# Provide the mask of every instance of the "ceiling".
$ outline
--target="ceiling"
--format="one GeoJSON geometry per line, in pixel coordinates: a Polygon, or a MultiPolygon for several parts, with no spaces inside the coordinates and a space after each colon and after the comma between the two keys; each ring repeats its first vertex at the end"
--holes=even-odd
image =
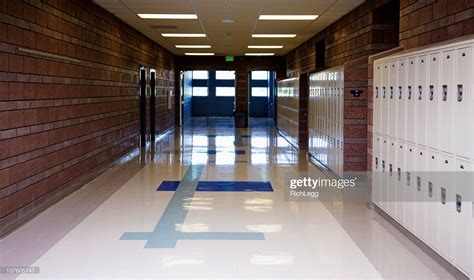
{"type": "Polygon", "coordinates": [[[217,55],[243,55],[250,52],[269,52],[283,56],[365,1],[363,0],[93,0],[94,2],[175,54],[182,55],[187,52],[211,52],[217,55]],[[259,15],[319,15],[318,19],[311,21],[259,21],[259,15]],[[156,14],[197,14],[198,18],[193,20],[143,19],[136,15],[141,13],[156,14]],[[160,33],[206,33],[206,38],[165,38],[160,33]],[[286,33],[297,34],[296,38],[252,38],[253,33],[273,33],[282,34],[286,33]],[[211,45],[212,49],[178,49],[174,45],[211,45]],[[248,49],[248,45],[283,45],[283,49],[248,49]],[[231,19],[235,22],[231,24],[222,23],[223,19],[231,19]]]}

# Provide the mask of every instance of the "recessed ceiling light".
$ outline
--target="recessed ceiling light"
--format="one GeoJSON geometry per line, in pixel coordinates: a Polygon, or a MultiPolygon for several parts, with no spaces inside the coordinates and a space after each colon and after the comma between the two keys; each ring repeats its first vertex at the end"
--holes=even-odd
{"type": "Polygon", "coordinates": [[[259,20],[314,20],[319,17],[317,16],[319,15],[260,15],[259,20]]]}
{"type": "Polygon", "coordinates": [[[185,53],[186,56],[213,56],[216,54],[212,53],[185,53]]]}
{"type": "Polygon", "coordinates": [[[234,20],[230,19],[223,19],[222,22],[226,24],[231,24],[235,22],[234,20]]]}
{"type": "Polygon", "coordinates": [[[190,33],[191,34],[181,33],[162,33],[161,35],[164,37],[195,37],[193,38],[202,37],[206,37],[206,34],[190,33]]]}
{"type": "Polygon", "coordinates": [[[139,14],[137,15],[141,18],[148,19],[198,19],[197,15],[195,14],[139,14]]]}
{"type": "Polygon", "coordinates": [[[176,48],[193,48],[197,49],[202,48],[211,48],[211,46],[209,45],[176,45],[176,48]]]}
{"type": "Polygon", "coordinates": [[[296,34],[253,34],[252,37],[255,38],[292,38],[296,37],[296,34]]]}
{"type": "Polygon", "coordinates": [[[272,56],[276,54],[273,53],[245,53],[246,56],[272,56]]]}
{"type": "Polygon", "coordinates": [[[283,46],[275,45],[276,46],[267,45],[257,46],[259,45],[254,45],[252,46],[248,46],[249,49],[279,49],[283,48],[283,46]]]}

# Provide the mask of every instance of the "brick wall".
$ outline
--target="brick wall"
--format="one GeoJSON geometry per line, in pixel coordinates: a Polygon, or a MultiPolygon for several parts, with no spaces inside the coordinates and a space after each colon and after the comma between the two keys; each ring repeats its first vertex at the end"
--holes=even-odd
{"type": "Polygon", "coordinates": [[[467,35],[474,33],[474,1],[470,0],[400,0],[400,44],[407,49],[423,46],[467,35]]]}
{"type": "Polygon", "coordinates": [[[398,5],[397,1],[383,0],[369,0],[364,3],[297,48],[286,56],[287,62],[287,77],[297,77],[300,73],[311,72],[323,69],[316,69],[316,43],[324,38],[326,45],[326,54],[325,67],[329,68],[343,65],[346,62],[398,46],[398,13],[393,14],[393,9],[398,10],[398,5]]]}
{"type": "Polygon", "coordinates": [[[88,0],[49,1],[29,0],[0,0],[0,231],[34,213],[52,201],[72,190],[77,183],[138,144],[139,129],[137,89],[139,64],[156,68],[158,89],[157,106],[157,131],[162,131],[174,124],[174,110],[167,110],[167,100],[163,95],[164,89],[174,89],[174,73],[173,56],[162,48],[88,0]],[[35,55],[18,51],[18,47],[64,56],[60,58],[47,58],[43,55],[35,55]]]}

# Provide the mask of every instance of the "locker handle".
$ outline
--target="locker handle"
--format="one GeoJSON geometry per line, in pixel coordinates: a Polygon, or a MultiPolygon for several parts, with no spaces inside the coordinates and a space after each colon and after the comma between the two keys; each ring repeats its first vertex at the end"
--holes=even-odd
{"type": "Polygon", "coordinates": [[[399,178],[397,178],[399,182],[400,180],[401,182],[401,168],[398,168],[398,174],[397,172],[398,176],[397,177],[399,178]]]}
{"type": "Polygon", "coordinates": [[[385,172],[385,161],[382,161],[382,172],[385,172]]]}
{"type": "Polygon", "coordinates": [[[411,100],[412,94],[412,87],[410,86],[408,86],[408,99],[411,100]]]}
{"type": "Polygon", "coordinates": [[[430,95],[429,99],[432,100],[434,99],[434,86],[432,85],[430,85],[430,95]]]}
{"type": "Polygon", "coordinates": [[[462,102],[463,98],[463,85],[459,84],[461,85],[457,85],[458,90],[457,94],[458,98],[457,97],[458,102],[462,102]]]}
{"type": "Polygon", "coordinates": [[[375,164],[377,171],[378,169],[378,157],[376,157],[375,160],[375,164]]]}
{"type": "Polygon", "coordinates": [[[434,197],[433,196],[433,184],[432,182],[428,182],[428,193],[430,198],[434,197]]]}
{"type": "Polygon", "coordinates": [[[385,98],[386,96],[386,89],[387,88],[383,87],[383,96],[381,97],[385,98]]]}
{"type": "Polygon", "coordinates": [[[407,174],[406,181],[407,179],[406,185],[409,186],[410,186],[411,175],[410,172],[407,172],[407,174]]]}
{"type": "Polygon", "coordinates": [[[418,100],[422,100],[422,94],[423,90],[422,92],[422,86],[419,86],[418,89],[419,89],[418,92],[418,100]]]}
{"type": "Polygon", "coordinates": [[[389,176],[392,177],[393,172],[393,168],[392,164],[389,164],[389,176]]]}
{"type": "Polygon", "coordinates": [[[399,87],[399,99],[402,99],[402,87],[399,87]]]}
{"type": "Polygon", "coordinates": [[[391,90],[390,95],[390,99],[393,99],[394,95],[393,87],[390,87],[390,92],[391,90]]]}
{"type": "Polygon", "coordinates": [[[443,94],[442,99],[443,101],[447,101],[448,90],[447,85],[443,85],[443,94]]]}
{"type": "Polygon", "coordinates": [[[441,188],[441,202],[442,204],[446,204],[446,188],[441,188]]]}
{"type": "Polygon", "coordinates": [[[461,213],[462,209],[462,196],[457,194],[456,197],[456,209],[458,213],[461,213]]]}
{"type": "Polygon", "coordinates": [[[464,165],[461,165],[460,168],[464,170],[464,165]]]}
{"type": "Polygon", "coordinates": [[[421,177],[417,176],[417,190],[420,191],[421,191],[421,177]]]}

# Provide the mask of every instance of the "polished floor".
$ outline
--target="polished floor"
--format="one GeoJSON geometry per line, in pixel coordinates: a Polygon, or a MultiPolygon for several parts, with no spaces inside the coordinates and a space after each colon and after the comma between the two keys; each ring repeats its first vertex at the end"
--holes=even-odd
{"type": "Polygon", "coordinates": [[[1,274],[0,279],[300,279],[456,279],[378,214],[368,208],[366,201],[346,203],[342,201],[286,201],[284,194],[286,177],[296,178],[308,172],[313,177],[326,176],[279,135],[270,120],[252,120],[249,129],[234,129],[231,120],[195,119],[182,130],[174,130],[145,151],[132,153],[93,181],[46,211],[0,242],[0,267],[38,267],[40,273],[19,275],[1,274]],[[231,184],[235,182],[271,183],[271,188],[254,188],[252,184],[231,184]],[[164,181],[164,188],[158,190],[164,181]],[[218,182],[231,182],[223,185],[218,182]]]}

